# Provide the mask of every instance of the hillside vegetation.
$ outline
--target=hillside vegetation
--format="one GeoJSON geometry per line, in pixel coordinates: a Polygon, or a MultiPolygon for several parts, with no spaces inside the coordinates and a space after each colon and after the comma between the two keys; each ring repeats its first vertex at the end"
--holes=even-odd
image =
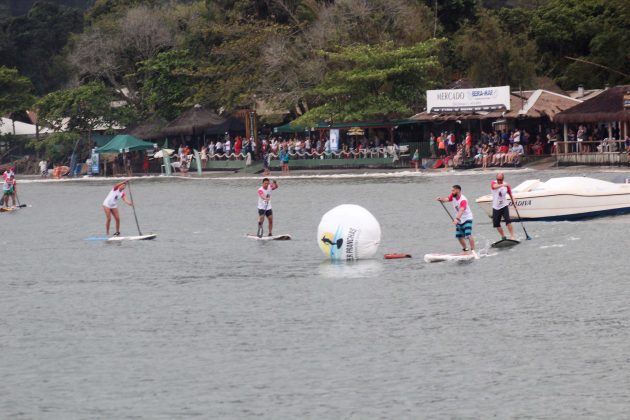
{"type": "Polygon", "coordinates": [[[593,88],[630,82],[630,3],[626,0],[316,0],[205,0],[201,1],[115,0],[4,1],[0,5],[4,17],[0,25],[0,65],[4,66],[5,83],[17,82],[31,84],[30,97],[19,102],[0,100],[0,109],[4,114],[31,107],[36,100],[43,121],[53,123],[55,115],[72,112],[69,103],[89,108],[92,93],[124,101],[128,105],[116,111],[115,119],[125,122],[156,116],[171,119],[197,102],[213,109],[229,111],[250,107],[261,99],[275,109],[289,110],[298,123],[388,118],[412,114],[424,107],[426,89],[445,87],[462,78],[477,86],[506,85],[525,89],[538,87],[542,77],[564,89],[593,88]]]}

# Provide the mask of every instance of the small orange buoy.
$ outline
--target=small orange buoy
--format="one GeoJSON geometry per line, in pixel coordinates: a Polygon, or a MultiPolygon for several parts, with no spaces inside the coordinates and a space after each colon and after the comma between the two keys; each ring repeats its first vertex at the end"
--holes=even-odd
{"type": "Polygon", "coordinates": [[[386,259],[394,259],[409,258],[413,257],[409,254],[399,253],[393,253],[391,254],[385,254],[384,257],[386,259]]]}

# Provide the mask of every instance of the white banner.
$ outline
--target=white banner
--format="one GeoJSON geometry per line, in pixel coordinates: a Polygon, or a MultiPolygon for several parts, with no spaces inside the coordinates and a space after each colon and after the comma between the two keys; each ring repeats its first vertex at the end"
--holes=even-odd
{"type": "Polygon", "coordinates": [[[489,87],[469,89],[439,90],[427,90],[427,113],[444,112],[472,112],[477,111],[510,110],[510,86],[501,86],[497,87],[489,87]]]}
{"type": "Polygon", "coordinates": [[[92,163],[92,167],[87,169],[87,170],[93,174],[99,174],[99,154],[95,152],[95,149],[92,149],[91,158],[92,163]]]}
{"type": "Polygon", "coordinates": [[[329,137],[330,141],[330,145],[331,151],[335,152],[338,151],[339,147],[339,129],[332,129],[331,128],[329,137]]]}

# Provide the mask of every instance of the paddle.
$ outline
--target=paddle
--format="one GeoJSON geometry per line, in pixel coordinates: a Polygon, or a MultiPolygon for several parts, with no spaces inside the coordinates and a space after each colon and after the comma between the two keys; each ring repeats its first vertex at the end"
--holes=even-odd
{"type": "Polygon", "coordinates": [[[514,199],[511,197],[512,199],[512,203],[519,219],[519,221],[526,236],[527,241],[528,240],[531,240],[531,238],[528,234],[524,226],[514,199]]]}
{"type": "Polygon", "coordinates": [[[127,181],[127,182],[129,189],[129,194],[131,199],[133,212],[134,216],[138,231],[139,236],[143,236],[142,235],[139,225],[137,215],[136,216],[135,203],[132,194],[130,183],[130,181],[127,181]]]}
{"type": "Polygon", "coordinates": [[[451,214],[448,210],[444,204],[444,202],[440,201],[439,201],[442,206],[443,207],[445,211],[448,215],[452,222],[453,220],[454,222],[454,220],[451,214]]]}

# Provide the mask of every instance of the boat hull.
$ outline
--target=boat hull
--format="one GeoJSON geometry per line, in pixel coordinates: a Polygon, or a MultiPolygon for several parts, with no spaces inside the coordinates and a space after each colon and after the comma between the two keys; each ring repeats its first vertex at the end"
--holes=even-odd
{"type": "MultiPolygon", "coordinates": [[[[518,208],[518,215],[511,201],[509,205],[510,215],[514,220],[532,220],[549,221],[576,220],[630,213],[630,194],[591,195],[559,194],[540,195],[536,196],[526,193],[522,194],[513,194],[518,208]]],[[[485,196],[475,200],[488,216],[492,217],[492,203],[491,196],[485,196]]]]}

